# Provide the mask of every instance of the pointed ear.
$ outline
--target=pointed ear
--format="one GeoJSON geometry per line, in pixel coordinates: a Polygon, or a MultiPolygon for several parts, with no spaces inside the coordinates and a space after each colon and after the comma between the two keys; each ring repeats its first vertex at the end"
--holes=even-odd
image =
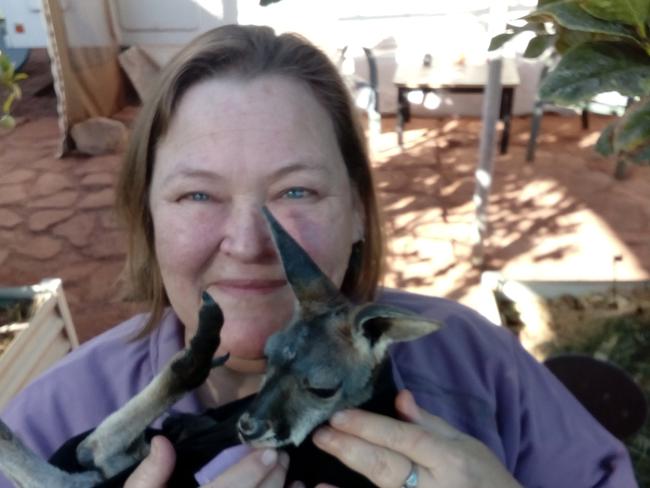
{"type": "Polygon", "coordinates": [[[313,315],[325,312],[338,305],[346,304],[347,300],[325,273],[322,272],[318,266],[304,250],[281,225],[265,205],[261,210],[269,226],[270,232],[281,260],[286,276],[303,313],[313,315]]]}
{"type": "Polygon", "coordinates": [[[411,312],[394,307],[377,304],[369,304],[359,307],[353,319],[353,328],[357,338],[363,338],[377,356],[383,357],[387,346],[394,342],[413,340],[440,329],[443,324],[417,315],[411,312]]]}

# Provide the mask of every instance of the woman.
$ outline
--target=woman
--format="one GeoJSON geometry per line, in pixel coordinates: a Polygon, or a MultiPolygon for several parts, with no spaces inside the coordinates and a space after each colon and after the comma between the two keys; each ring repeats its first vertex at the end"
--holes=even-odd
{"type": "MultiPolygon", "coordinates": [[[[390,354],[396,384],[403,390],[395,401],[402,421],[353,410],[339,414],[314,434],[315,443],[382,487],[567,486],[636,487],[625,448],[600,427],[544,368],[527,355],[508,332],[490,325],[478,315],[452,302],[388,290],[375,293],[380,273],[382,242],[376,201],[362,133],[344,87],[334,67],[322,53],[298,36],[278,36],[265,27],[225,26],[202,35],[181,51],[163,71],[158,85],[139,114],[118,188],[118,209],[129,233],[128,271],[135,295],[152,303],[151,315],[135,318],[92,340],[27,388],[8,408],[2,418],[29,444],[46,457],[67,438],[91,427],[138,392],[194,332],[202,290],[209,291],[226,315],[219,354],[231,353],[225,367],[215,369],[204,386],[175,406],[178,410],[194,412],[235,400],[256,391],[266,366],[262,350],[268,336],[283,326],[293,313],[293,299],[259,210],[265,204],[347,297],[398,305],[446,323],[441,332],[394,348],[390,354]]],[[[226,451],[196,476],[206,486],[282,487],[289,461],[285,454],[270,450],[250,451],[242,447],[226,451]]],[[[163,487],[174,464],[173,449],[164,438],[155,438],[151,454],[129,478],[128,488],[163,487]]]]}

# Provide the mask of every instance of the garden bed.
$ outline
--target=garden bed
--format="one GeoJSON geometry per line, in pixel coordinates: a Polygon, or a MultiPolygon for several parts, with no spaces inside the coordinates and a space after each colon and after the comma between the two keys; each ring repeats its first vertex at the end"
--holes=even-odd
{"type": "MultiPolygon", "coordinates": [[[[540,361],[562,354],[584,354],[613,364],[623,369],[642,390],[646,400],[650,403],[650,281],[606,282],[567,282],[521,281],[509,280],[496,273],[483,273],[482,284],[491,292],[502,323],[518,336],[524,347],[540,361]]],[[[640,486],[650,486],[650,423],[647,419],[638,432],[625,440],[633,461],[640,486]]]]}

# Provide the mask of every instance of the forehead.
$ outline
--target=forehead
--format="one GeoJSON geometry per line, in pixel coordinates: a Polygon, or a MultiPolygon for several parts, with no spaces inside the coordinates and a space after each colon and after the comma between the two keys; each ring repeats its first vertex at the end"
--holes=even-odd
{"type": "Polygon", "coordinates": [[[267,75],[248,80],[232,77],[205,80],[191,87],[180,100],[167,132],[157,146],[157,162],[170,160],[176,164],[222,163],[229,166],[246,164],[268,168],[274,164],[301,163],[331,164],[342,160],[332,121],[328,113],[320,104],[308,86],[300,81],[277,75],[267,75]]]}

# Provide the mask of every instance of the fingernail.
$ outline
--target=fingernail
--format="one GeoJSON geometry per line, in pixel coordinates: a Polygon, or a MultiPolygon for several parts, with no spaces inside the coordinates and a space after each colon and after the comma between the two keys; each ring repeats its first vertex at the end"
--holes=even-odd
{"type": "Polygon", "coordinates": [[[303,482],[299,481],[294,481],[290,486],[290,488],[306,488],[306,486],[303,482]]]}
{"type": "Polygon", "coordinates": [[[342,412],[337,412],[331,417],[330,422],[332,425],[339,426],[345,425],[348,421],[350,416],[346,413],[342,412]]]}
{"type": "Polygon", "coordinates": [[[261,458],[262,464],[266,466],[270,466],[276,463],[278,456],[277,451],[276,451],[272,449],[265,449],[262,453],[261,458]]]}

